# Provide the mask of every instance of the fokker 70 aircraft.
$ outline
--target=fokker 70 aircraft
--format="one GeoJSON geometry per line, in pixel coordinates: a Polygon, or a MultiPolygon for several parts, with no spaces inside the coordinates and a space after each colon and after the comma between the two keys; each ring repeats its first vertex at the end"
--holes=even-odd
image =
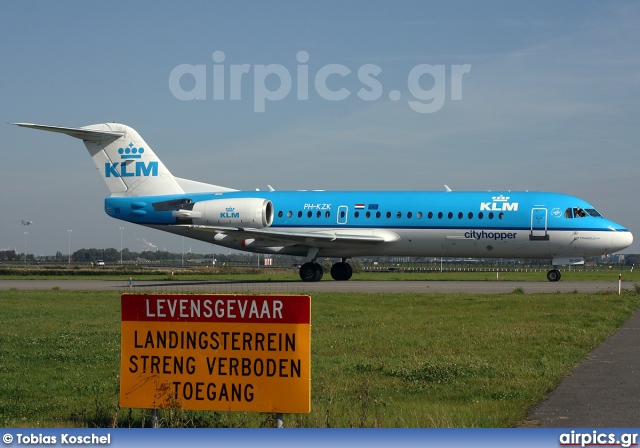
{"type": "Polygon", "coordinates": [[[548,281],[560,280],[559,265],[583,264],[585,257],[614,253],[631,245],[634,237],[626,228],[601,216],[594,207],[581,199],[563,194],[540,192],[476,192],[305,191],[241,191],[174,177],[135,130],[123,124],[109,123],[73,128],[21,123],[15,125],[66,134],[83,140],[111,194],[105,201],[105,213],[114,218],[234,249],[266,254],[282,254],[306,257],[307,261],[299,268],[302,281],[319,281],[324,274],[317,257],[341,258],[330,270],[334,280],[349,280],[353,274],[347,259],[360,256],[401,256],[525,258],[551,259],[553,267],[547,274],[548,281]]]}

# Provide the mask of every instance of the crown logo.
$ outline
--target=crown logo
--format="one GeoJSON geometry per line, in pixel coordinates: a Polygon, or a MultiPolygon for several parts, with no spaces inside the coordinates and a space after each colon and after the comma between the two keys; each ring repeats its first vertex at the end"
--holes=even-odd
{"type": "Polygon", "coordinates": [[[133,143],[131,143],[125,148],[119,148],[118,151],[122,159],[126,160],[135,159],[140,159],[145,150],[142,147],[138,148],[134,147],[133,143]]]}
{"type": "Polygon", "coordinates": [[[507,202],[510,198],[511,197],[506,197],[503,195],[499,195],[501,196],[493,196],[492,199],[495,202],[507,202]]]}
{"type": "Polygon", "coordinates": [[[226,210],[228,212],[232,212],[236,209],[233,207],[227,207],[226,210]]]}

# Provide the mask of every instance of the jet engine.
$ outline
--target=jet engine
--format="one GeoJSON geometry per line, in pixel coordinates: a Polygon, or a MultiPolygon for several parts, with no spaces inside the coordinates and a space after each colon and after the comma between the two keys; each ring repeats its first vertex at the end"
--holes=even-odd
{"type": "Polygon", "coordinates": [[[228,199],[218,199],[196,202],[192,204],[188,204],[189,209],[185,208],[172,212],[172,215],[177,218],[179,222],[185,222],[189,220],[195,225],[228,226],[251,228],[263,228],[268,227],[272,224],[274,216],[274,210],[272,202],[268,200],[260,198],[232,198],[228,199]]]}

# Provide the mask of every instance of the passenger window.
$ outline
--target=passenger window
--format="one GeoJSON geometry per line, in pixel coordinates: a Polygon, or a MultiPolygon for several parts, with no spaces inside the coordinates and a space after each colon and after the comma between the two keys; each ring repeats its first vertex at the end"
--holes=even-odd
{"type": "Polygon", "coordinates": [[[408,212],[407,214],[407,218],[410,218],[408,219],[412,218],[412,212],[408,212]]]}
{"type": "Polygon", "coordinates": [[[493,219],[494,217],[494,216],[493,212],[490,212],[488,216],[489,219],[493,219]]]}
{"type": "Polygon", "coordinates": [[[442,219],[443,215],[443,214],[442,212],[438,212],[438,219],[442,219]]]}
{"type": "Polygon", "coordinates": [[[302,216],[302,211],[298,211],[298,218],[301,218],[302,216]]]}
{"type": "Polygon", "coordinates": [[[283,217],[283,211],[279,211],[278,213],[278,217],[281,218],[283,217]]]}
{"type": "Polygon", "coordinates": [[[432,219],[433,218],[433,214],[434,213],[430,212],[428,214],[428,219],[432,219]]]}
{"type": "Polygon", "coordinates": [[[318,210],[316,214],[317,218],[320,218],[321,216],[321,212],[319,211],[318,210]]]}
{"type": "Polygon", "coordinates": [[[474,213],[470,212],[468,214],[468,219],[473,219],[473,214],[474,213]]]}
{"type": "Polygon", "coordinates": [[[367,217],[365,218],[370,218],[371,214],[369,211],[367,211],[365,216],[367,217]]]}
{"type": "Polygon", "coordinates": [[[325,216],[327,218],[331,217],[330,216],[330,212],[328,211],[326,211],[325,216]]]}
{"type": "Polygon", "coordinates": [[[458,214],[458,219],[462,219],[463,218],[463,214],[464,213],[460,212],[458,214]]]}
{"type": "Polygon", "coordinates": [[[292,212],[290,211],[289,210],[287,214],[288,218],[291,218],[292,216],[292,212]]]}
{"type": "Polygon", "coordinates": [[[481,219],[483,219],[484,215],[483,212],[479,212],[478,214],[478,218],[481,219]]]}
{"type": "Polygon", "coordinates": [[[423,215],[423,213],[422,212],[418,212],[417,214],[417,218],[420,219],[422,219],[423,215]]]}
{"type": "Polygon", "coordinates": [[[312,216],[312,211],[308,211],[307,216],[309,218],[313,217],[312,216]]]}
{"type": "Polygon", "coordinates": [[[387,218],[390,218],[391,216],[391,212],[387,212],[386,215],[387,218]]]}
{"type": "Polygon", "coordinates": [[[359,217],[359,213],[360,212],[356,211],[354,213],[354,218],[358,218],[359,217]]]}
{"type": "Polygon", "coordinates": [[[451,213],[450,211],[447,216],[448,216],[448,219],[452,219],[453,215],[452,211],[451,213]]]}
{"type": "Polygon", "coordinates": [[[499,219],[501,219],[501,221],[504,217],[504,213],[502,211],[499,215],[499,219]]]}
{"type": "Polygon", "coordinates": [[[376,213],[376,218],[380,218],[381,216],[381,212],[379,211],[377,212],[376,213]]]}
{"type": "Polygon", "coordinates": [[[401,218],[402,216],[402,212],[397,212],[396,216],[397,218],[401,218]]]}

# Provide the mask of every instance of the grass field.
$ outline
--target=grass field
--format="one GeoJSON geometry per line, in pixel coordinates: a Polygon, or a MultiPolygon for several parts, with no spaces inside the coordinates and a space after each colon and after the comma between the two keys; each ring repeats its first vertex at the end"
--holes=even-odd
{"type": "MultiPolygon", "coordinates": [[[[117,267],[95,268],[73,266],[24,266],[14,265],[0,268],[0,280],[22,280],[27,279],[68,280],[78,279],[87,280],[115,280],[126,281],[130,278],[136,280],[171,281],[300,281],[298,269],[266,268],[208,268],[204,267],[180,269],[163,268],[117,267]]],[[[429,271],[422,270],[368,271],[355,273],[350,281],[536,281],[545,282],[548,268],[536,269],[500,270],[497,274],[493,269],[463,268],[459,270],[429,271]]],[[[640,270],[633,271],[630,267],[612,266],[611,268],[602,267],[595,269],[582,267],[570,269],[561,269],[563,281],[598,281],[617,282],[619,274],[627,282],[640,282],[640,270]]],[[[332,281],[327,268],[322,281],[332,281]]]]}
{"type": "MultiPolygon", "coordinates": [[[[640,308],[640,294],[630,290],[622,294],[503,294],[499,295],[316,293],[312,298],[312,413],[285,415],[286,427],[514,427],[525,419],[527,410],[535,404],[596,346],[640,308]]],[[[119,409],[120,317],[118,292],[31,291],[0,291],[0,425],[7,427],[75,427],[150,426],[149,410],[119,409]]],[[[264,414],[179,411],[159,411],[162,426],[257,427],[273,424],[273,416],[264,414]]]]}

